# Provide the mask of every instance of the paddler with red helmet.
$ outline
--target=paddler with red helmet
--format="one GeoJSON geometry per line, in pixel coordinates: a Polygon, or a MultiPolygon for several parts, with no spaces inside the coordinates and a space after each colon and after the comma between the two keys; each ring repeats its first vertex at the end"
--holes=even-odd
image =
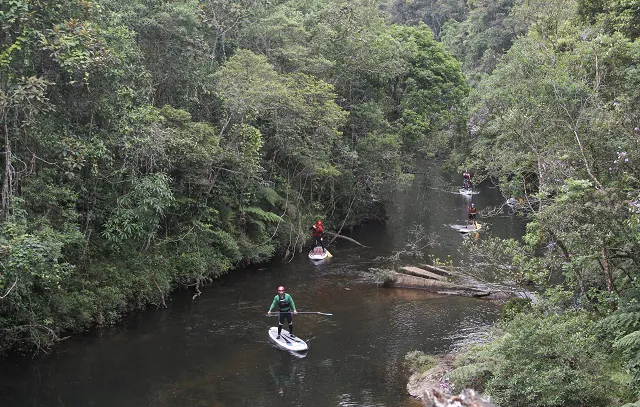
{"type": "Polygon", "coordinates": [[[277,305],[279,309],[279,313],[278,334],[277,339],[280,339],[280,336],[285,318],[286,318],[289,324],[289,332],[291,336],[295,338],[293,331],[292,310],[293,314],[297,314],[295,303],[292,298],[285,290],[284,286],[279,286],[277,289],[277,293],[272,302],[267,314],[270,316],[273,309],[277,305]]]}
{"type": "Polygon", "coordinates": [[[313,242],[314,248],[320,246],[322,247],[324,253],[325,251],[326,253],[326,249],[324,245],[323,232],[323,226],[322,221],[318,220],[315,223],[312,227],[313,242]]]}

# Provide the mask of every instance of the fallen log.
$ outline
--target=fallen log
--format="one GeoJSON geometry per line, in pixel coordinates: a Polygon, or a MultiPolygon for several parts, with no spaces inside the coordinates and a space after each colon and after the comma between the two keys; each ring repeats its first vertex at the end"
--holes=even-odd
{"type": "Polygon", "coordinates": [[[437,294],[446,295],[454,295],[478,298],[492,296],[492,293],[485,290],[459,285],[450,282],[415,276],[397,272],[393,272],[393,282],[388,285],[398,288],[416,288],[435,289],[437,294]]]}
{"type": "Polygon", "coordinates": [[[420,264],[420,267],[435,273],[439,273],[446,276],[451,276],[453,271],[442,268],[427,264],[420,264]]]}
{"type": "Polygon", "coordinates": [[[351,238],[338,234],[330,232],[326,232],[326,230],[324,233],[329,235],[334,236],[334,240],[336,238],[341,238],[352,242],[362,247],[368,247],[351,238]]]}
{"type": "Polygon", "coordinates": [[[445,289],[454,290],[460,287],[448,282],[430,279],[416,276],[393,272],[394,282],[388,285],[393,287],[402,288],[428,288],[437,290],[440,289],[445,289]]]}
{"type": "Polygon", "coordinates": [[[417,267],[409,266],[405,266],[400,268],[399,272],[419,277],[429,278],[439,280],[444,280],[445,277],[417,267]]]}
{"type": "Polygon", "coordinates": [[[444,291],[437,291],[438,294],[448,295],[452,295],[470,297],[478,298],[490,296],[492,292],[480,292],[473,289],[463,288],[461,289],[450,290],[444,291]]]}

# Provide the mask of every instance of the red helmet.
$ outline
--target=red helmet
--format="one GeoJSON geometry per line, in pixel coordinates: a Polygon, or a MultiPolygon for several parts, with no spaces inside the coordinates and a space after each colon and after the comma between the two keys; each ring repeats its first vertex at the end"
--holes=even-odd
{"type": "Polygon", "coordinates": [[[284,286],[278,286],[277,289],[279,291],[283,291],[285,290],[284,286]]]}
{"type": "Polygon", "coordinates": [[[315,223],[318,225],[322,226],[322,221],[319,220],[315,223]]]}

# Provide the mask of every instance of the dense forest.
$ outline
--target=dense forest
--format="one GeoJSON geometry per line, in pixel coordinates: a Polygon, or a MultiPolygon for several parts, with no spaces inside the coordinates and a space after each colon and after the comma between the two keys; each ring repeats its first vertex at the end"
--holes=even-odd
{"type": "Polygon", "coordinates": [[[464,105],[468,116],[467,128],[453,148],[451,162],[470,167],[498,184],[506,197],[513,197],[528,218],[527,233],[521,241],[492,239],[471,243],[469,249],[504,275],[504,279],[518,282],[523,288],[537,286],[543,293],[534,304],[516,300],[505,307],[502,322],[496,326],[487,344],[477,346],[460,357],[450,377],[459,387],[471,387],[489,394],[501,406],[575,406],[640,405],[640,266],[640,21],[640,3],[636,0],[596,0],[466,1],[418,0],[397,2],[388,8],[395,21],[410,24],[427,23],[447,49],[460,61],[472,90],[464,105]]]}
{"type": "Polygon", "coordinates": [[[8,0],[0,4],[0,93],[2,156],[0,246],[0,350],[46,348],[61,337],[92,326],[112,323],[126,312],[150,304],[164,306],[168,293],[180,286],[199,294],[203,285],[232,268],[281,256],[295,256],[311,238],[309,228],[315,219],[323,219],[329,231],[384,217],[384,197],[407,178],[412,159],[430,157],[448,150],[451,130],[465,125],[462,103],[469,90],[457,60],[435,39],[428,25],[393,25],[375,2],[226,0],[197,1],[117,0],[8,0]]]}
{"type": "Polygon", "coordinates": [[[594,406],[640,404],[640,141],[640,0],[352,0],[171,0],[6,0],[0,6],[1,211],[0,230],[0,351],[46,348],[68,333],[115,322],[126,312],[152,304],[162,306],[173,288],[187,287],[197,295],[204,284],[235,267],[296,254],[308,243],[310,222],[321,217],[332,230],[385,216],[384,203],[398,186],[410,178],[413,163],[438,158],[454,168],[471,168],[477,178],[496,183],[507,197],[513,197],[529,223],[523,240],[469,239],[467,248],[517,284],[543,292],[534,304],[522,300],[509,303],[487,342],[464,353],[449,378],[460,387],[474,387],[504,406],[594,406]]]}

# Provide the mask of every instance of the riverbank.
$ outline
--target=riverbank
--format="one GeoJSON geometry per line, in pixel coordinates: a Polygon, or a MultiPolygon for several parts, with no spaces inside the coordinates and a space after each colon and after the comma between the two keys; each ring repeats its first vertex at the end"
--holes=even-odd
{"type": "Polygon", "coordinates": [[[495,407],[488,397],[482,396],[472,389],[465,389],[458,391],[446,378],[446,374],[452,370],[454,361],[458,355],[457,353],[450,353],[436,357],[436,363],[434,367],[422,373],[415,373],[410,376],[407,386],[407,390],[410,395],[422,401],[426,407],[495,407]]]}

